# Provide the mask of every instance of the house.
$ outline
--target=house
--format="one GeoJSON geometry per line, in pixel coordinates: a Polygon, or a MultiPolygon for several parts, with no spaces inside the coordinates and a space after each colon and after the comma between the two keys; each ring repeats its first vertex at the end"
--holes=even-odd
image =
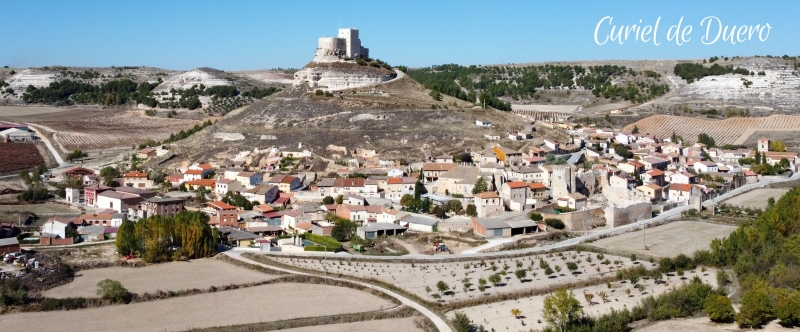
{"type": "MultiPolygon", "coordinates": [[[[42,235],[46,234],[50,234],[53,238],[63,239],[67,238],[67,230],[70,228],[76,228],[71,218],[61,217],[52,217],[47,220],[40,228],[42,235]]],[[[70,240],[70,244],[72,244],[70,240]]]]}
{"type": "Polygon", "coordinates": [[[668,161],[660,158],[653,157],[649,157],[641,160],[640,163],[644,164],[644,169],[647,171],[656,169],[665,170],[669,163],[668,161]]]}
{"type": "Polygon", "coordinates": [[[181,173],[173,173],[168,176],[168,180],[172,186],[176,186],[185,181],[185,175],[181,173]]]}
{"type": "Polygon", "coordinates": [[[245,171],[245,168],[241,167],[231,167],[219,171],[222,173],[222,177],[226,179],[235,180],[237,180],[237,177],[240,173],[245,171]]]}
{"type": "Polygon", "coordinates": [[[477,126],[484,127],[491,127],[492,125],[492,123],[487,121],[478,120],[477,119],[475,123],[477,126]]]}
{"type": "MultiPolygon", "coordinates": [[[[788,152],[762,151],[761,154],[765,156],[768,164],[773,165],[779,164],[781,159],[787,159],[789,163],[789,169],[795,170],[799,162],[800,164],[800,154],[797,152],[788,152]]],[[[750,151],[747,158],[755,158],[755,151],[750,151]]]]}
{"type": "MultiPolygon", "coordinates": [[[[261,173],[245,171],[241,171],[236,175],[235,180],[243,186],[247,188],[252,188],[262,183],[263,181],[263,176],[261,173]]],[[[275,183],[269,183],[275,185],[275,183]]]]}
{"type": "Polygon", "coordinates": [[[235,183],[236,183],[238,188],[238,183],[237,181],[225,178],[218,178],[215,184],[215,188],[214,192],[219,196],[223,196],[230,192],[233,186],[230,184],[235,183]]]}
{"type": "Polygon", "coordinates": [[[686,184],[672,183],[668,188],[668,202],[680,202],[689,201],[693,197],[698,197],[702,198],[702,194],[700,190],[694,185],[690,184],[686,184]]]}
{"type": "Polygon", "coordinates": [[[700,162],[695,162],[693,165],[695,171],[699,173],[716,172],[718,172],[718,166],[715,162],[709,161],[698,161],[700,162]]]}
{"type": "Polygon", "coordinates": [[[660,185],[653,183],[649,183],[638,187],[636,189],[643,193],[645,196],[649,197],[652,202],[656,202],[663,199],[663,189],[660,185]]]}
{"type": "Polygon", "coordinates": [[[297,189],[301,188],[303,184],[300,178],[295,176],[287,175],[277,175],[268,180],[270,184],[278,186],[279,190],[282,192],[287,193],[297,189]]]}
{"type": "Polygon", "coordinates": [[[96,184],[84,187],[84,203],[89,206],[97,207],[97,195],[101,193],[112,189],[113,188],[100,184],[96,184]]]}
{"type": "Polygon", "coordinates": [[[332,195],[332,194],[336,192],[334,190],[336,178],[322,178],[317,184],[314,188],[316,188],[316,191],[322,196],[332,195]]]}
{"type": "Polygon", "coordinates": [[[154,216],[164,216],[171,217],[183,210],[184,204],[184,199],[175,197],[152,197],[145,200],[143,204],[144,205],[145,217],[154,216]]]}
{"type": "Polygon", "coordinates": [[[106,191],[97,195],[97,207],[101,208],[112,209],[120,213],[127,213],[130,208],[139,209],[140,203],[146,199],[138,195],[117,191],[106,191]]]}
{"type": "Polygon", "coordinates": [[[361,205],[340,205],[336,210],[336,215],[342,218],[348,219],[354,222],[359,223],[365,223],[367,215],[366,208],[361,205]]]}
{"type": "Polygon", "coordinates": [[[549,173],[543,169],[537,166],[528,167],[528,166],[517,167],[512,165],[507,173],[507,180],[512,181],[537,182],[544,183],[548,181],[549,177],[549,173]]]}
{"type": "Polygon", "coordinates": [[[97,241],[101,241],[109,239],[116,238],[116,234],[119,228],[115,227],[108,227],[92,225],[84,226],[78,227],[77,232],[83,242],[84,241],[90,242],[97,241]]]}
{"type": "Polygon", "coordinates": [[[210,202],[206,203],[206,206],[211,209],[211,210],[216,212],[229,210],[233,210],[234,211],[238,209],[234,206],[221,201],[212,201],[214,202],[210,202]]]}
{"type": "Polygon", "coordinates": [[[356,231],[357,235],[365,239],[376,239],[382,236],[392,236],[404,234],[407,229],[406,227],[400,225],[387,223],[368,223],[363,226],[359,226],[356,231]]]}
{"type": "MultiPolygon", "coordinates": [[[[365,179],[364,188],[364,192],[365,196],[370,197],[378,197],[381,190],[386,188],[386,180],[380,180],[371,178],[365,179]]],[[[399,171],[399,176],[402,176],[402,171],[397,170],[399,171]]],[[[391,175],[391,170],[390,173],[391,175]]]]}
{"type": "Polygon", "coordinates": [[[438,232],[438,226],[439,220],[434,218],[425,217],[416,215],[408,215],[403,218],[399,220],[399,225],[407,228],[412,231],[425,232],[429,233],[438,232]]]}
{"type": "Polygon", "coordinates": [[[574,210],[581,210],[585,208],[588,200],[586,196],[582,195],[581,193],[575,192],[559,198],[557,204],[562,207],[567,207],[574,210]]]}
{"type": "Polygon", "coordinates": [[[502,201],[497,193],[493,191],[488,191],[481,193],[475,194],[474,199],[474,204],[476,208],[477,216],[481,218],[490,216],[498,214],[504,211],[502,201]]]}
{"type": "Polygon", "coordinates": [[[472,217],[472,228],[475,234],[486,238],[511,237],[511,226],[499,218],[484,218],[472,217]]]}
{"type": "Polygon", "coordinates": [[[665,183],[665,174],[662,170],[658,169],[654,169],[641,175],[641,179],[643,183],[647,183],[652,182],[662,187],[665,183]]]}
{"type": "Polygon", "coordinates": [[[522,158],[522,165],[525,166],[544,166],[546,161],[544,157],[531,156],[533,157],[522,158]]]}
{"type": "Polygon", "coordinates": [[[547,188],[543,183],[536,182],[528,184],[529,193],[528,194],[528,198],[542,199],[546,199],[547,198],[547,194],[546,193],[547,188]]]}
{"type": "Polygon", "coordinates": [[[387,189],[385,193],[385,198],[395,201],[399,201],[403,195],[408,194],[413,194],[415,186],[417,179],[412,177],[403,177],[399,178],[391,178],[387,179],[387,189]]]}
{"type": "Polygon", "coordinates": [[[436,163],[453,163],[453,156],[445,154],[443,154],[441,155],[436,157],[435,160],[436,163]]]}
{"type": "Polygon", "coordinates": [[[108,227],[115,226],[113,227],[119,226],[119,224],[115,225],[112,223],[113,215],[110,213],[100,213],[102,214],[95,213],[90,214],[83,214],[73,220],[73,224],[85,226],[92,225],[108,227]]]}
{"type": "Polygon", "coordinates": [[[226,227],[224,226],[219,228],[220,238],[225,242],[232,246],[239,247],[249,247],[257,243],[254,241],[261,239],[259,235],[245,231],[232,227],[226,227]]]}
{"type": "Polygon", "coordinates": [[[433,182],[438,180],[439,176],[443,173],[447,172],[458,166],[457,164],[453,163],[424,163],[422,171],[425,183],[433,182]]]}
{"type": "Polygon", "coordinates": [[[204,178],[204,170],[190,169],[183,173],[183,181],[185,182],[190,181],[199,180],[204,178]]]}
{"type": "Polygon", "coordinates": [[[212,179],[198,179],[196,180],[192,180],[184,182],[187,189],[192,190],[196,190],[200,188],[204,188],[210,192],[214,192],[216,185],[216,180],[212,179]]]}
{"type": "Polygon", "coordinates": [[[501,196],[505,205],[512,211],[523,211],[526,207],[528,188],[528,184],[521,181],[516,181],[514,182],[507,182],[502,185],[501,196]]]}
{"type": "Polygon", "coordinates": [[[354,194],[347,194],[343,196],[343,204],[346,205],[359,205],[366,206],[367,202],[364,197],[354,194]]]}
{"type": "Polygon", "coordinates": [[[612,175],[609,179],[609,186],[615,188],[632,189],[636,187],[636,180],[627,173],[620,173],[616,175],[612,175]]]}
{"type": "Polygon", "coordinates": [[[157,156],[157,152],[155,149],[151,148],[144,148],[146,149],[139,150],[137,153],[137,158],[144,159],[157,156]]]}
{"type": "MultiPolygon", "coordinates": [[[[439,175],[437,190],[436,192],[440,195],[463,195],[467,197],[472,197],[472,191],[479,176],[479,168],[473,167],[458,166],[439,175]]],[[[492,181],[487,181],[485,182],[489,183],[492,181]]]]}
{"type": "Polygon", "coordinates": [[[19,243],[16,237],[12,237],[8,238],[0,238],[0,256],[10,253],[20,252],[21,250],[19,243]]]}
{"type": "Polygon", "coordinates": [[[256,201],[260,203],[270,203],[274,202],[278,198],[279,194],[278,186],[263,183],[256,186],[251,189],[246,190],[241,194],[250,201],[256,201]]]}
{"type": "Polygon", "coordinates": [[[285,211],[281,219],[281,226],[285,229],[295,229],[300,221],[301,217],[304,215],[302,211],[285,211]]]}
{"type": "Polygon", "coordinates": [[[640,174],[644,172],[645,170],[645,166],[644,164],[637,161],[630,161],[626,163],[621,163],[616,167],[623,171],[624,171],[629,174],[640,174]]]}
{"type": "Polygon", "coordinates": [[[341,194],[348,193],[365,193],[365,183],[366,179],[335,179],[333,193],[337,193],[341,194]]]}
{"type": "Polygon", "coordinates": [[[670,175],[670,183],[675,184],[690,184],[695,182],[695,175],[687,172],[683,172],[681,173],[674,173],[670,175]]]}
{"type": "Polygon", "coordinates": [[[78,166],[73,166],[62,172],[62,176],[66,178],[66,177],[82,179],[87,175],[95,175],[95,171],[92,170],[84,167],[78,166]]]}
{"type": "Polygon", "coordinates": [[[153,188],[154,184],[153,180],[148,180],[148,174],[143,172],[134,171],[134,172],[125,173],[123,176],[123,185],[132,187],[141,188],[153,188]]]}
{"type": "Polygon", "coordinates": [[[506,165],[510,165],[513,161],[522,159],[522,153],[518,151],[500,146],[501,145],[496,145],[492,149],[496,156],[498,160],[506,165]]]}
{"type": "Polygon", "coordinates": [[[762,137],[758,139],[757,144],[757,151],[760,152],[768,152],[769,150],[770,141],[767,137],[762,137]]]}

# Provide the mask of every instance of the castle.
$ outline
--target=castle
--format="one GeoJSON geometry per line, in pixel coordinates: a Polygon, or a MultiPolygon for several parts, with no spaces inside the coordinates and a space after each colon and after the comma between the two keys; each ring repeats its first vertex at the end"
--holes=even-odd
{"type": "Polygon", "coordinates": [[[354,28],[339,28],[338,37],[325,37],[319,38],[318,47],[315,52],[315,57],[345,57],[354,59],[355,58],[369,58],[369,49],[362,46],[359,37],[359,30],[354,28]]]}

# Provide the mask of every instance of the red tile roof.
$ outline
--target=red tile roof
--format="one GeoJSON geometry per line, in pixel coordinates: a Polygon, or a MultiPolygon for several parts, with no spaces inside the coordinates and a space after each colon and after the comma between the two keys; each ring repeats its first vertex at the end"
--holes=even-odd
{"type": "Polygon", "coordinates": [[[198,180],[194,180],[185,182],[187,184],[185,185],[202,186],[206,186],[211,187],[215,186],[216,182],[216,180],[212,179],[196,179],[198,180]]]}
{"type": "Polygon", "coordinates": [[[512,189],[519,188],[527,187],[528,185],[527,183],[520,181],[516,181],[514,182],[509,182],[505,183],[512,189]]]}
{"type": "Polygon", "coordinates": [[[233,206],[221,201],[213,201],[215,202],[211,202],[207,203],[207,206],[209,206],[218,210],[235,210],[236,208],[237,207],[233,206]]]}
{"type": "Polygon", "coordinates": [[[184,174],[197,175],[202,175],[203,171],[201,170],[197,170],[189,169],[191,170],[187,170],[184,174]]]}
{"type": "Polygon", "coordinates": [[[544,184],[536,182],[529,184],[529,188],[533,190],[534,189],[546,189],[546,187],[544,184]]]}
{"type": "Polygon", "coordinates": [[[692,185],[690,184],[672,184],[669,186],[669,190],[684,191],[689,191],[692,189],[692,185]]]}
{"type": "Polygon", "coordinates": [[[492,191],[486,191],[488,192],[484,192],[476,194],[473,196],[483,199],[499,198],[499,196],[496,192],[492,191]]]}
{"type": "Polygon", "coordinates": [[[134,172],[125,173],[124,176],[124,178],[147,178],[148,174],[143,172],[134,171],[134,172]]]}

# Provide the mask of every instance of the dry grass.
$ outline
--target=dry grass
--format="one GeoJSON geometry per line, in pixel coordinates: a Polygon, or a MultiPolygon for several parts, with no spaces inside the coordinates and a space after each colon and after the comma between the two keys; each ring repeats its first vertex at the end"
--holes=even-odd
{"type": "Polygon", "coordinates": [[[764,209],[767,207],[768,199],[773,197],[776,201],[789,190],[787,189],[779,189],[763,188],[761,189],[756,189],[721,202],[724,204],[739,206],[747,208],[753,208],[764,209]]]}
{"type": "Polygon", "coordinates": [[[322,284],[280,283],[226,291],[174,298],[164,300],[71,311],[24,313],[0,315],[0,330],[11,331],[30,330],[34,323],[36,331],[86,331],[88,322],[93,322],[89,329],[99,331],[111,331],[124,330],[128,331],[181,330],[309,317],[380,310],[394,307],[392,303],[364,292],[355,291],[349,288],[321,285],[322,284]]]}
{"type": "Polygon", "coordinates": [[[603,248],[614,252],[621,252],[627,254],[636,254],[644,256],[673,257],[679,254],[685,254],[690,256],[696,251],[702,249],[708,249],[711,241],[716,238],[725,237],[736,229],[736,226],[723,225],[691,221],[678,221],[647,229],[643,235],[642,231],[631,232],[598,240],[586,245],[593,247],[603,248]],[[648,248],[644,250],[644,240],[648,248]]]}
{"type": "Polygon", "coordinates": [[[124,267],[114,267],[86,270],[78,272],[72,282],[46,291],[43,295],[47,297],[57,298],[78,297],[96,297],[97,282],[106,279],[117,280],[130,291],[139,294],[146,293],[153,293],[159,290],[166,291],[176,291],[188,289],[203,289],[213,286],[220,286],[230,284],[242,284],[272,279],[278,276],[269,275],[241,267],[231,265],[216,259],[198,259],[185,262],[173,262],[162,264],[150,265],[138,268],[124,267]]]}

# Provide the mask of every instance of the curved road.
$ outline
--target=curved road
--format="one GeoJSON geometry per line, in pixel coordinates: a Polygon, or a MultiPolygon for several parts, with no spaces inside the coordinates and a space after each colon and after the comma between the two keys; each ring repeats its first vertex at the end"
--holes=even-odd
{"type": "MultiPolygon", "coordinates": [[[[49,139],[43,134],[37,135],[46,145],[53,155],[55,159],[58,163],[60,168],[69,166],[69,164],[63,160],[58,152],[51,143],[49,139]]],[[[29,127],[35,128],[38,133],[42,133],[44,131],[40,128],[37,128],[38,125],[28,123],[29,127]]]]}
{"type": "MultiPolygon", "coordinates": [[[[410,307],[418,311],[431,320],[440,332],[451,332],[452,330],[448,324],[442,318],[423,306],[392,291],[367,283],[339,278],[333,277],[312,275],[318,277],[344,281],[357,284],[372,289],[380,291],[399,300],[402,304],[410,307]]],[[[260,251],[253,251],[236,248],[221,253],[227,256],[246,263],[260,266],[271,269],[293,274],[311,276],[311,274],[272,266],[260,263],[241,256],[243,253],[250,252],[258,253],[260,251]]]]}

